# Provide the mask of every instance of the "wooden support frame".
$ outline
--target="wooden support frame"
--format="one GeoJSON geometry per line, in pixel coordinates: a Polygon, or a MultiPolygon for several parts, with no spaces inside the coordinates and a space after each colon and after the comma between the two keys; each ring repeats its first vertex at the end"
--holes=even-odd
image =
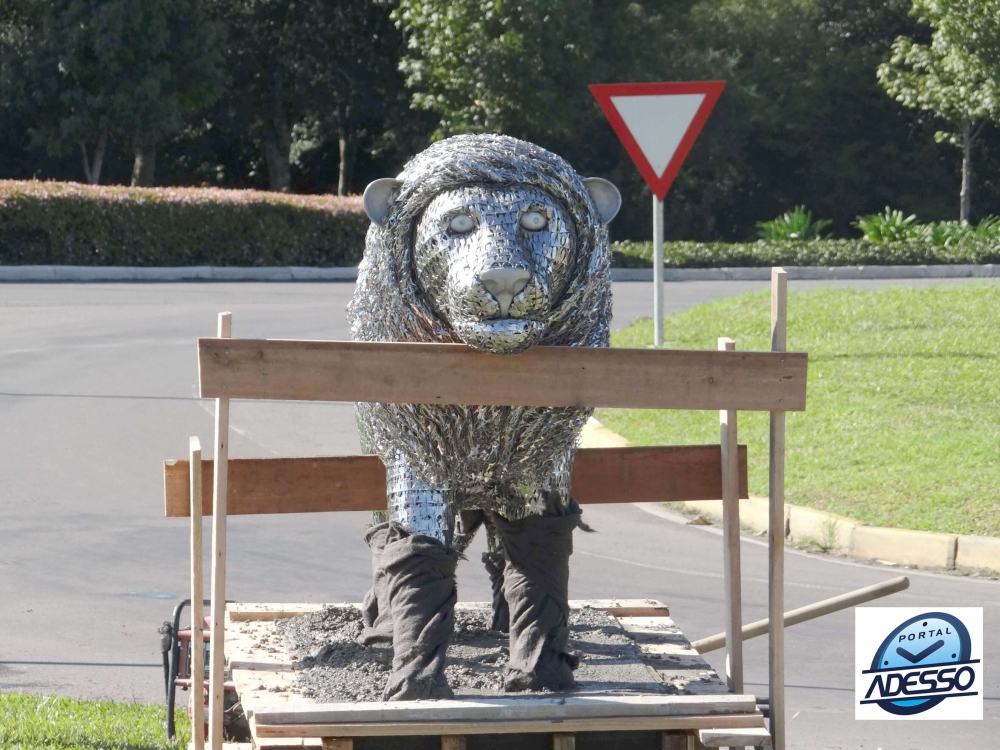
{"type": "MultiPolygon", "coordinates": [[[[784,555],[785,529],[784,488],[785,454],[785,410],[772,410],[770,414],[769,460],[769,619],[771,624],[769,636],[769,720],[773,750],[785,750],[784,631],[784,555]]],[[[784,352],[786,348],[787,306],[787,274],[782,268],[773,268],[771,279],[771,348],[773,352],[784,352]]]]}
{"type": "MultiPolygon", "coordinates": [[[[226,564],[229,423],[229,398],[217,398],[215,413],[215,450],[212,541],[211,596],[211,641],[213,645],[210,654],[209,734],[212,750],[222,750],[223,739],[224,689],[224,660],[226,564]]],[[[232,322],[231,312],[219,313],[218,326],[218,335],[221,340],[231,338],[232,322]]]]}
{"type": "MultiPolygon", "coordinates": [[[[375,455],[327,457],[229,459],[227,515],[343,511],[385,510],[386,498],[385,468],[375,455]]],[[[717,444],[701,446],[672,446],[579,449],[575,458],[572,477],[573,494],[580,504],[590,504],[716,500],[723,497],[722,448],[717,444]]],[[[189,462],[175,460],[164,463],[165,516],[184,517],[189,514],[189,462]]],[[[740,498],[748,498],[746,445],[738,447],[738,492],[740,498]]],[[[205,486],[202,495],[202,513],[211,516],[213,501],[212,486],[205,486]]],[[[215,470],[213,460],[202,459],[202,472],[210,474],[215,470]]]]}
{"type": "MultiPolygon", "coordinates": [[[[211,636],[214,644],[209,673],[209,734],[212,750],[221,750],[224,684],[226,521],[229,510],[229,403],[231,398],[532,406],[564,406],[720,410],[720,442],[717,465],[724,511],[727,649],[730,656],[730,688],[742,687],[741,613],[738,502],[745,479],[745,460],[736,441],[736,410],[770,411],[769,500],[770,516],[769,573],[771,737],[774,749],[784,750],[784,686],[783,597],[785,412],[805,409],[807,354],[786,352],[787,287],[785,271],[772,269],[771,352],[739,352],[727,341],[720,341],[720,351],[612,350],[581,347],[537,347],[515,357],[492,357],[460,345],[231,340],[231,313],[220,313],[217,338],[198,340],[201,395],[215,398],[215,451],[212,514],[211,636]]],[[[165,491],[168,515],[191,515],[193,522],[205,508],[203,492],[200,497],[195,480],[206,464],[193,450],[186,467],[176,461],[165,468],[165,491]],[[180,478],[188,485],[186,502],[178,502],[177,492],[170,492],[180,478]]],[[[647,728],[687,730],[689,743],[697,740],[692,730],[725,727],[724,717],[689,717],[666,720],[658,716],[647,728]]],[[[324,747],[348,750],[354,742],[327,734],[314,724],[311,735],[302,735],[298,727],[286,727],[291,736],[322,736],[324,747]]],[[[584,717],[562,726],[560,734],[572,740],[572,731],[618,726],[595,717],[584,717]]],[[[280,512],[271,501],[248,505],[239,512],[280,512]]],[[[325,500],[326,506],[298,510],[346,510],[344,500],[325,500]]],[[[442,723],[442,735],[488,731],[496,727],[451,731],[442,723]]],[[[525,731],[543,731],[549,720],[525,723],[525,731]]],[[[603,467],[625,464],[620,453],[603,467]]],[[[370,486],[366,497],[352,502],[371,505],[370,486]]],[[[253,459],[257,470],[269,465],[253,459]]]]}
{"type": "MultiPolygon", "coordinates": [[[[742,630],[741,562],[740,549],[739,472],[737,433],[737,410],[720,410],[720,432],[723,517],[725,608],[725,623],[727,658],[727,684],[734,693],[742,693],[744,680],[742,630]]],[[[718,341],[718,349],[725,351],[734,351],[737,344],[731,339],[722,336],[718,341]]]]}
{"type": "Polygon", "coordinates": [[[199,438],[191,437],[189,443],[190,464],[193,469],[190,473],[190,504],[191,526],[190,542],[191,560],[191,642],[191,689],[193,698],[191,717],[193,750],[204,750],[204,726],[205,722],[204,707],[204,641],[203,630],[204,624],[203,601],[203,530],[202,503],[195,501],[202,499],[202,484],[201,447],[199,438]]]}
{"type": "Polygon", "coordinates": [[[257,399],[526,406],[577,406],[664,409],[731,409],[765,411],[796,411],[805,409],[807,354],[795,353],[662,350],[538,346],[515,356],[498,357],[458,344],[390,343],[242,339],[222,342],[221,337],[198,339],[201,397],[257,399]]]}

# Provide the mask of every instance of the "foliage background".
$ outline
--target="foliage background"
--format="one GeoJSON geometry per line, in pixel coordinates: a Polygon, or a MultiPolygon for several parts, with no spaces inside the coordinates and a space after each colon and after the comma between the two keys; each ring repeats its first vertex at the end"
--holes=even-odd
{"type": "MultiPolygon", "coordinates": [[[[373,178],[396,174],[408,158],[436,138],[457,132],[497,130],[535,141],[565,156],[581,173],[605,176],[620,185],[626,202],[612,229],[612,239],[648,239],[651,219],[650,194],[585,87],[587,83],[653,80],[725,79],[728,86],[667,199],[667,239],[746,242],[756,236],[756,223],[804,203],[817,217],[832,219],[836,236],[857,236],[852,220],[890,205],[927,221],[957,218],[961,153],[932,137],[943,125],[930,113],[906,108],[886,95],[876,79],[876,67],[890,58],[893,40],[901,34],[927,44],[931,30],[910,15],[910,0],[345,0],[337,3],[284,0],[198,0],[207,22],[222,26],[224,84],[215,103],[188,107],[181,130],[163,136],[157,151],[156,184],[288,190],[300,193],[358,192],[373,178]],[[274,146],[286,163],[268,161],[274,146]]],[[[83,180],[78,145],[55,154],[31,135],[40,125],[14,75],[0,93],[0,178],[83,180]]],[[[976,142],[973,219],[1000,211],[1000,135],[989,125],[976,142]]],[[[109,140],[102,182],[128,183],[132,170],[133,145],[120,133],[109,140]]],[[[0,13],[0,48],[8,51],[26,11],[43,0],[9,0],[0,13]]],[[[0,73],[13,71],[10,54],[0,57],[0,73]]],[[[100,4],[100,0],[59,0],[79,4],[100,4]]]]}

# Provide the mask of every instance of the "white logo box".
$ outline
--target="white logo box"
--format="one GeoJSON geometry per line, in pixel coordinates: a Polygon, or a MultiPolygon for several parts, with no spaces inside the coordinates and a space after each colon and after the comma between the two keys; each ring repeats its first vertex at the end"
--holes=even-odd
{"type": "Polygon", "coordinates": [[[857,607],[855,611],[855,719],[861,720],[983,720],[983,609],[975,607],[857,607]]]}

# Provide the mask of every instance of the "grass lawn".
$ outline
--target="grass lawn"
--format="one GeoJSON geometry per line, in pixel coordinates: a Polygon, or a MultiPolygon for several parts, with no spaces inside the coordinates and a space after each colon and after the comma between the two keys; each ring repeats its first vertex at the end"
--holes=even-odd
{"type": "MultiPolygon", "coordinates": [[[[850,516],[867,524],[1000,537],[1000,285],[980,284],[931,288],[891,287],[876,291],[826,289],[805,293],[790,293],[788,305],[788,350],[809,352],[807,411],[787,415],[786,500],[850,516]]],[[[769,348],[769,295],[762,293],[717,300],[665,318],[665,339],[669,348],[715,349],[718,336],[735,338],[738,349],[761,350],[769,348]]],[[[621,410],[601,410],[596,417],[637,445],[719,442],[718,412],[621,410]]],[[[743,411],[739,416],[740,442],[749,444],[750,493],[767,494],[767,415],[743,411]]],[[[611,336],[614,347],[643,347],[653,342],[652,320],[645,319],[611,336]]]]}
{"type": "Polygon", "coordinates": [[[167,742],[165,731],[166,715],[165,706],[103,701],[87,701],[65,698],[30,695],[21,693],[0,694],[0,747],[4,750],[179,750],[186,747],[191,735],[186,712],[177,711],[177,742],[167,742]]]}

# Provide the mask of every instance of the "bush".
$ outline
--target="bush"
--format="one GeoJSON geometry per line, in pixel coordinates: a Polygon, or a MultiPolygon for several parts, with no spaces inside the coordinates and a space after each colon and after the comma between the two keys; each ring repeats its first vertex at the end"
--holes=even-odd
{"type": "Polygon", "coordinates": [[[974,226],[968,223],[955,221],[932,222],[927,224],[919,224],[915,215],[904,217],[900,210],[892,210],[887,206],[883,213],[860,216],[855,224],[862,232],[865,240],[875,244],[882,245],[894,242],[915,241],[927,243],[936,247],[949,247],[962,244],[989,243],[1000,244],[1000,217],[988,216],[974,226]]]}
{"type": "MultiPolygon", "coordinates": [[[[1000,262],[1000,242],[970,240],[948,246],[938,246],[922,240],[915,240],[878,245],[862,239],[771,242],[727,243],[668,242],[664,244],[664,266],[670,268],[767,267],[776,265],[803,266],[985,264],[1000,262]]],[[[612,245],[615,267],[652,267],[652,242],[617,242],[612,245]]]]}
{"type": "Polygon", "coordinates": [[[831,220],[814,220],[812,212],[808,210],[803,206],[797,206],[792,210],[770,221],[762,222],[757,222],[758,234],[764,240],[769,242],[795,240],[808,240],[819,239],[829,232],[831,220]]]}
{"type": "Polygon", "coordinates": [[[252,191],[205,188],[134,188],[91,186],[73,183],[22,181],[0,181],[0,265],[53,264],[57,265],[130,266],[340,266],[357,265],[363,254],[365,234],[369,225],[359,197],[305,196],[252,191]]]}

